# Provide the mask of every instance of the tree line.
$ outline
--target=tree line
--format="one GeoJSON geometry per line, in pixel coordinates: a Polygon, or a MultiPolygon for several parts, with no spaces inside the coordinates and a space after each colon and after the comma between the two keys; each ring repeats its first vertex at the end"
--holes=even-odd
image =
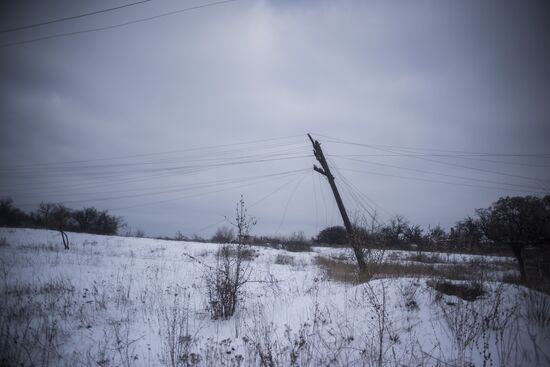
{"type": "Polygon", "coordinates": [[[0,226],[13,227],[29,227],[65,231],[81,232],[86,233],[108,235],[116,235],[120,229],[125,226],[122,218],[111,214],[106,210],[99,210],[94,207],[87,207],[80,209],[71,209],[59,203],[41,203],[36,210],[27,213],[20,209],[15,207],[11,198],[0,199],[0,226]]]}
{"type": "MultiPolygon", "coordinates": [[[[412,224],[402,216],[398,215],[390,219],[387,224],[376,224],[376,220],[371,220],[370,225],[365,225],[365,221],[355,225],[354,233],[366,247],[401,248],[413,248],[445,251],[455,249],[463,250],[504,249],[511,250],[517,260],[521,278],[526,280],[524,249],[529,246],[538,247],[550,245],[550,194],[544,197],[528,196],[502,197],[488,207],[475,210],[475,215],[467,217],[459,221],[447,231],[438,225],[425,230],[418,225],[412,224]]],[[[318,243],[337,245],[344,245],[349,243],[345,228],[338,225],[321,230],[316,239],[318,243]]]]}

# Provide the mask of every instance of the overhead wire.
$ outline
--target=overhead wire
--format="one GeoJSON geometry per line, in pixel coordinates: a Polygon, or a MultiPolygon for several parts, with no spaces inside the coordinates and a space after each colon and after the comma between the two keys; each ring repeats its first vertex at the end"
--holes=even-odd
{"type": "MultiPolygon", "coordinates": [[[[65,196],[68,194],[81,194],[84,192],[93,192],[100,188],[106,187],[108,183],[100,183],[95,185],[81,186],[78,185],[61,187],[61,189],[56,189],[45,191],[38,189],[22,191],[28,194],[46,194],[51,195],[62,194],[65,196]]],[[[152,176],[125,180],[124,184],[128,185],[131,183],[143,182],[146,180],[160,179],[170,177],[177,178],[185,176],[189,176],[189,174],[205,173],[209,170],[220,167],[218,166],[215,167],[208,167],[208,169],[203,169],[199,171],[185,172],[175,172],[169,173],[159,176],[152,176]]],[[[275,160],[268,160],[264,159],[251,162],[242,162],[238,164],[248,164],[272,162],[275,160]]],[[[136,187],[129,190],[146,191],[152,188],[158,188],[158,184],[152,187],[136,187]]],[[[126,188],[119,190],[110,190],[113,191],[119,191],[128,192],[128,189],[126,188]]],[[[121,182],[113,183],[118,186],[122,184],[121,182]]],[[[287,158],[290,159],[299,159],[300,157],[287,158]]],[[[282,159],[277,159],[274,161],[279,161],[282,159]]]]}
{"type": "Polygon", "coordinates": [[[77,35],[82,34],[109,30],[149,21],[186,12],[233,2],[238,0],[222,0],[203,4],[184,8],[147,17],[132,20],[107,26],[98,27],[80,30],[60,33],[18,41],[11,42],[0,45],[0,48],[4,48],[52,39],[77,35]]]}
{"type": "MultiPolygon", "coordinates": [[[[382,218],[382,222],[377,218],[376,211],[377,213],[376,207],[371,207],[368,202],[365,198],[366,196],[350,181],[346,177],[330,159],[327,160],[332,164],[332,168],[337,174],[344,186],[349,190],[349,194],[354,201],[358,204],[360,209],[368,214],[372,221],[377,223],[380,226],[385,225],[385,222],[382,218]]],[[[384,212],[392,214],[388,211],[380,207],[384,212]]]]}
{"type": "MultiPolygon", "coordinates": [[[[300,137],[302,135],[291,135],[279,137],[244,141],[232,143],[193,147],[184,149],[157,152],[143,153],[128,155],[106,157],[80,160],[63,161],[53,162],[34,163],[12,166],[0,166],[0,169],[10,168],[25,167],[36,168],[36,166],[47,166],[63,164],[79,164],[92,162],[138,158],[174,154],[179,153],[200,152],[201,156],[205,155],[204,150],[212,150],[211,154],[221,154],[220,149],[229,147],[241,149],[248,149],[242,146],[247,145],[262,144],[263,147],[266,147],[265,143],[300,137]]],[[[297,143],[288,143],[292,145],[297,143]]],[[[222,151],[226,153],[228,151],[222,151]]]]}
{"type": "MultiPolygon", "coordinates": [[[[189,164],[181,166],[166,166],[152,170],[148,169],[140,169],[129,171],[122,170],[118,172],[112,173],[94,170],[82,172],[74,172],[68,171],[72,176],[62,176],[62,181],[59,187],[63,190],[74,185],[82,187],[82,180],[85,186],[90,184],[90,180],[96,180],[101,179],[101,184],[105,185],[109,183],[119,181],[118,177],[123,177],[119,180],[124,184],[134,179],[127,179],[133,175],[140,176],[135,180],[140,181],[150,177],[161,177],[162,172],[177,175],[193,173],[228,166],[246,164],[262,163],[272,161],[305,158],[307,156],[296,151],[288,151],[281,153],[267,153],[249,154],[245,156],[218,158],[209,164],[189,164]]],[[[50,183],[49,179],[49,175],[39,176],[48,179],[47,181],[40,181],[36,179],[26,178],[24,182],[17,182],[18,191],[32,191],[33,187],[37,187],[42,190],[43,185],[50,183]]],[[[53,179],[60,181],[60,172],[52,173],[53,179]]],[[[13,181],[17,177],[9,177],[13,181]]],[[[6,181],[0,185],[6,186],[6,181]]]]}
{"type": "MultiPolygon", "coordinates": [[[[303,175],[298,181],[287,201],[284,209],[282,218],[276,231],[275,234],[276,235],[278,234],[285,220],[288,208],[288,207],[296,192],[301,183],[306,176],[307,175],[303,175]]],[[[309,172],[309,169],[307,169],[307,172],[309,172]]]]}
{"type": "Polygon", "coordinates": [[[423,173],[427,174],[459,179],[471,181],[503,185],[507,186],[511,186],[529,189],[537,189],[537,187],[530,186],[526,185],[509,183],[491,180],[482,179],[442,173],[413,168],[394,165],[383,163],[364,160],[346,157],[341,157],[335,154],[334,158],[335,157],[351,161],[360,162],[380,166],[415,172],[423,173]]]}
{"type": "Polygon", "coordinates": [[[312,180],[312,184],[313,190],[312,190],[314,206],[315,210],[315,224],[316,232],[319,232],[318,210],[317,195],[315,181],[314,177],[314,173],[312,170],[311,174],[312,180]]]}
{"type": "MultiPolygon", "coordinates": [[[[187,198],[192,197],[197,197],[217,193],[229,190],[234,189],[251,186],[252,185],[257,185],[261,183],[268,182],[272,181],[275,178],[269,177],[256,182],[248,183],[232,187],[227,187],[225,188],[198,194],[195,193],[191,195],[187,195],[183,196],[173,197],[166,199],[145,203],[129,206],[122,207],[118,207],[111,210],[118,210],[129,209],[146,206],[158,204],[167,202],[176,201],[187,198]]],[[[301,173],[297,171],[295,174],[301,173]]]]}
{"type": "Polygon", "coordinates": [[[299,170],[295,170],[257,176],[233,179],[219,180],[188,185],[187,187],[182,185],[182,187],[157,191],[150,191],[143,193],[135,194],[119,195],[115,196],[76,200],[63,200],[60,202],[66,204],[90,202],[105,201],[110,201],[131,198],[151,196],[184,191],[206,188],[223,184],[229,184],[261,179],[277,176],[290,174],[298,172],[303,172],[303,168],[299,170]]]}
{"type": "MultiPolygon", "coordinates": [[[[550,179],[544,179],[537,177],[533,177],[522,175],[503,172],[482,168],[469,166],[461,164],[433,159],[427,158],[418,154],[412,154],[409,152],[405,152],[395,149],[401,149],[399,148],[394,148],[392,149],[384,148],[379,145],[365,144],[340,139],[328,138],[326,139],[334,143],[359,146],[377,150],[388,153],[398,154],[399,156],[419,159],[438,164],[461,168],[486,173],[532,181],[536,183],[543,192],[548,192],[548,183],[550,183],[550,179]]],[[[531,157],[536,156],[545,158],[550,156],[550,154],[542,153],[538,154],[522,154],[494,153],[455,151],[450,150],[449,152],[468,153],[482,155],[495,155],[502,156],[507,155],[514,156],[531,157]]],[[[432,149],[426,148],[427,150],[446,151],[438,149],[432,149]]],[[[506,185],[514,185],[516,184],[500,183],[506,185]]]]}
{"type": "Polygon", "coordinates": [[[465,154],[481,156],[501,156],[530,157],[535,157],[550,158],[550,152],[540,153],[498,153],[482,152],[478,152],[459,150],[453,150],[443,149],[411,147],[392,145],[368,144],[360,143],[342,139],[340,138],[335,138],[320,134],[316,134],[325,138],[330,142],[344,144],[360,146],[371,148],[377,147],[380,148],[407,149],[406,150],[432,151],[452,153],[465,154]]]}
{"type": "Polygon", "coordinates": [[[129,3],[113,7],[90,12],[69,16],[64,17],[36,23],[4,29],[0,30],[0,34],[3,33],[7,33],[17,31],[34,28],[42,26],[81,18],[113,11],[138,5],[152,1],[153,0],[142,0],[131,3],[129,3]]]}
{"type": "MultiPolygon", "coordinates": [[[[275,190],[269,193],[257,201],[253,202],[249,207],[252,208],[267,200],[267,199],[283,189],[283,188],[296,181],[296,175],[295,174],[291,179],[282,185],[277,187],[275,190]]],[[[227,220],[224,216],[224,219],[215,223],[201,228],[192,232],[193,234],[197,234],[202,232],[208,229],[227,221],[227,220]]]]}
{"type": "Polygon", "coordinates": [[[492,190],[507,191],[522,193],[540,194],[540,191],[534,191],[513,189],[504,187],[499,187],[478,185],[472,184],[461,183],[445,181],[430,179],[426,179],[415,177],[411,177],[391,174],[387,174],[371,171],[361,170],[346,168],[342,168],[340,170],[381,176],[419,181],[433,183],[438,183],[450,185],[467,187],[480,188],[492,190]]]}

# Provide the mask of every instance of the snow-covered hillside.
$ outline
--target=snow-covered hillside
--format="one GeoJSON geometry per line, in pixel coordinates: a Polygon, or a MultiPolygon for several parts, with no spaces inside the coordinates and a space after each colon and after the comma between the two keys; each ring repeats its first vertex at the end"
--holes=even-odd
{"type": "MultiPolygon", "coordinates": [[[[359,284],[331,280],[317,264],[316,256],[343,257],[348,253],[342,249],[315,248],[313,252],[294,253],[268,248],[253,247],[255,254],[247,262],[251,272],[236,314],[228,320],[213,320],[210,315],[204,275],[216,262],[217,244],[103,236],[69,233],[72,249],[64,251],[59,233],[45,230],[0,228],[0,273],[2,290],[0,332],[1,359],[14,365],[86,366],[229,365],[251,366],[292,365],[307,366],[436,365],[550,366],[550,296],[518,286],[480,279],[485,293],[475,301],[466,301],[458,297],[441,293],[429,285],[436,281],[428,277],[392,277],[359,284]]],[[[403,251],[391,256],[392,261],[406,261],[403,251]]],[[[484,261],[497,262],[503,259],[489,258],[484,261]]],[[[466,258],[452,257],[455,263],[466,258]]]]}

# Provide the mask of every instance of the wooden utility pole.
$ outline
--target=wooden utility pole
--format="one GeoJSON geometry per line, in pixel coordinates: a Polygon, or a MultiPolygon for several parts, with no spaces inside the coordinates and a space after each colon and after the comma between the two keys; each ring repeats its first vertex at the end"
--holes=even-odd
{"type": "Polygon", "coordinates": [[[336,201],[346,229],[348,237],[357,260],[360,272],[364,272],[366,270],[366,266],[362,249],[355,236],[353,227],[350,221],[335,182],[334,177],[331,173],[320,144],[317,140],[313,140],[309,133],[308,136],[312,143],[315,157],[320,164],[322,168],[320,168],[315,165],[313,167],[314,170],[323,175],[328,179],[330,185],[336,201]]]}

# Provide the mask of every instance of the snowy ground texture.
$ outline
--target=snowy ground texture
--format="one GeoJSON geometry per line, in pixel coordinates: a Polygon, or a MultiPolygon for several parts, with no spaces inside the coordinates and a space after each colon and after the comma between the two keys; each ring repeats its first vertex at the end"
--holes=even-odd
{"type": "MultiPolygon", "coordinates": [[[[344,283],[330,280],[316,264],[315,257],[321,254],[330,257],[345,255],[345,250],[318,248],[313,252],[294,253],[268,248],[253,248],[258,256],[247,262],[251,272],[236,314],[228,320],[211,320],[203,276],[208,266],[215,265],[217,244],[169,241],[141,238],[126,238],[69,233],[72,249],[64,251],[59,233],[53,231],[0,228],[0,285],[2,292],[0,308],[0,364],[34,366],[182,366],[193,365],[216,366],[511,366],[550,366],[550,296],[520,287],[501,283],[490,277],[483,281],[485,295],[472,302],[441,293],[429,286],[430,279],[425,277],[376,279],[364,284],[344,283]]],[[[391,261],[404,261],[404,251],[390,256],[391,261]]]]}

